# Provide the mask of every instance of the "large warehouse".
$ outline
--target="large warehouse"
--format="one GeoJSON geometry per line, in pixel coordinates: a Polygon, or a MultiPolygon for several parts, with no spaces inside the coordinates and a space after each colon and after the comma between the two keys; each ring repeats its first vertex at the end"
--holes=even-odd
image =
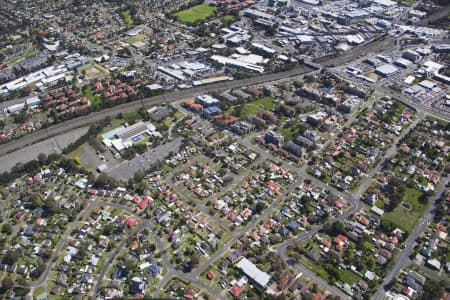
{"type": "Polygon", "coordinates": [[[384,77],[388,77],[393,75],[399,72],[399,69],[393,65],[391,64],[385,64],[376,68],[375,72],[380,75],[384,77]]]}

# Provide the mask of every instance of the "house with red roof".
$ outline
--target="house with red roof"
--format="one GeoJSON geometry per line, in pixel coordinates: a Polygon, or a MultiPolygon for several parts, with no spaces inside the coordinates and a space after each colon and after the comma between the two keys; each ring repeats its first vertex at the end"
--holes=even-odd
{"type": "Polygon", "coordinates": [[[322,239],[321,242],[324,247],[330,248],[331,246],[331,242],[325,239],[322,239]]]}
{"type": "Polygon", "coordinates": [[[242,292],[244,291],[245,287],[237,285],[236,283],[230,290],[231,295],[234,297],[239,297],[242,292]]]}
{"type": "Polygon", "coordinates": [[[129,247],[131,251],[133,251],[139,248],[139,242],[138,244],[137,240],[134,240],[130,245],[130,247],[129,247]]]}
{"type": "Polygon", "coordinates": [[[348,239],[347,237],[340,234],[334,238],[333,241],[335,244],[336,250],[341,251],[343,250],[345,246],[348,241],[348,239]]]}
{"type": "Polygon", "coordinates": [[[125,221],[124,220],[124,224],[129,228],[133,228],[136,227],[139,223],[139,219],[135,218],[130,216],[131,217],[127,217],[125,221]]]}
{"type": "Polygon", "coordinates": [[[147,208],[147,207],[150,203],[150,201],[151,203],[150,198],[146,197],[144,197],[138,204],[139,209],[143,209],[147,208]]]}
{"type": "Polygon", "coordinates": [[[213,280],[216,276],[214,272],[213,271],[209,271],[207,274],[207,278],[210,280],[213,280]]]}
{"type": "Polygon", "coordinates": [[[363,225],[368,226],[370,223],[369,219],[365,218],[367,217],[361,216],[359,219],[359,223],[361,223],[363,225]]]}
{"type": "Polygon", "coordinates": [[[185,290],[184,297],[184,298],[191,299],[193,299],[195,295],[195,293],[192,289],[188,288],[185,290]]]}
{"type": "Polygon", "coordinates": [[[269,181],[267,184],[268,187],[277,194],[281,194],[281,189],[279,185],[272,181],[269,181]]]}

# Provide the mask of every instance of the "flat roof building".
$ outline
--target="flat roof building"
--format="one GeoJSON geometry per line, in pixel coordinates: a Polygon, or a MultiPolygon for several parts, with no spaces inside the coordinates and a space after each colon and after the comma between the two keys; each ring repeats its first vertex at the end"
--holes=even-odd
{"type": "Polygon", "coordinates": [[[383,64],[375,69],[375,72],[380,75],[384,77],[386,77],[391,76],[399,72],[399,69],[393,65],[389,64],[383,64]]]}
{"type": "Polygon", "coordinates": [[[265,272],[261,271],[259,268],[246,258],[242,258],[236,265],[236,267],[240,269],[250,278],[255,282],[262,287],[266,287],[270,280],[270,275],[265,272]]]}
{"type": "Polygon", "coordinates": [[[403,68],[407,68],[413,64],[410,60],[403,58],[398,58],[394,63],[399,66],[403,68]]]}

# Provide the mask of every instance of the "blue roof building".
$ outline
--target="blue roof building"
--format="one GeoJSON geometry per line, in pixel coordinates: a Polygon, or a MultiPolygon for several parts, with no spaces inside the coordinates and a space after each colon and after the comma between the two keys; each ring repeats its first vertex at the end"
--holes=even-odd
{"type": "Polygon", "coordinates": [[[222,111],[219,107],[215,106],[210,106],[212,107],[208,107],[203,110],[203,116],[206,118],[211,118],[213,116],[218,114],[222,112],[222,111]]]}

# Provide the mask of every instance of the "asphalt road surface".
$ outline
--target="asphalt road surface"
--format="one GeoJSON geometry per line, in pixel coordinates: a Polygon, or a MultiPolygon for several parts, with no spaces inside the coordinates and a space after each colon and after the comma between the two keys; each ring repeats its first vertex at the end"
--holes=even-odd
{"type": "Polygon", "coordinates": [[[173,151],[176,153],[180,147],[182,142],[182,138],[178,138],[172,141],[148,150],[148,151],[142,154],[137,156],[131,160],[127,160],[115,166],[106,172],[109,175],[118,180],[127,181],[134,176],[135,173],[139,170],[145,171],[143,170],[150,168],[151,165],[155,163],[156,160],[162,160],[168,156],[169,152],[173,151]]]}

